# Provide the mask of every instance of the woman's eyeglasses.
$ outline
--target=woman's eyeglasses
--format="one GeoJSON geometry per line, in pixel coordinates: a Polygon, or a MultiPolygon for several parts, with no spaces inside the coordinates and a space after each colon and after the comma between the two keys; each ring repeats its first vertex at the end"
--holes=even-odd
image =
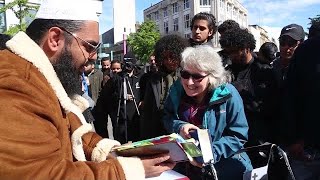
{"type": "Polygon", "coordinates": [[[203,80],[203,79],[209,75],[210,74],[205,75],[195,74],[188,73],[190,72],[183,70],[179,72],[181,73],[180,74],[181,78],[186,79],[192,78],[194,80],[192,81],[199,82],[203,80]]]}

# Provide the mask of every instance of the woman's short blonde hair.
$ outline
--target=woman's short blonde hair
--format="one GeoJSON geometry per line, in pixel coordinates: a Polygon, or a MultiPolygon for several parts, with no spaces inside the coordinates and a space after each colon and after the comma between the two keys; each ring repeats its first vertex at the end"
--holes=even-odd
{"type": "Polygon", "coordinates": [[[223,84],[227,83],[231,81],[231,74],[230,72],[225,70],[223,66],[221,57],[218,54],[211,46],[205,45],[198,45],[200,46],[190,47],[186,48],[182,53],[182,58],[181,65],[182,69],[189,68],[194,68],[200,71],[205,72],[208,74],[209,82],[209,90],[215,89],[217,87],[223,84]]]}

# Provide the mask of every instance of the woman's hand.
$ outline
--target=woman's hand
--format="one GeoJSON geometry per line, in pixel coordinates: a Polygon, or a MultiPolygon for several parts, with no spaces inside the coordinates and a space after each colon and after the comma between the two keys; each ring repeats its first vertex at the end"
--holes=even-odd
{"type": "Polygon", "coordinates": [[[191,138],[190,134],[189,133],[190,131],[199,129],[198,127],[192,124],[188,124],[190,123],[183,125],[180,129],[180,133],[179,133],[183,138],[187,139],[191,138]]]}

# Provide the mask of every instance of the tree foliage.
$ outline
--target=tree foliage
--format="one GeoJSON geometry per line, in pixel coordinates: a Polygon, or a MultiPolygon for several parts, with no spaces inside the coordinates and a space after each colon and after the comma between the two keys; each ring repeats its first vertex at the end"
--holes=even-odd
{"type": "Polygon", "coordinates": [[[136,33],[130,33],[127,40],[129,45],[133,52],[138,58],[142,63],[144,63],[148,62],[150,56],[153,52],[155,43],[160,39],[160,34],[158,30],[157,26],[154,21],[147,21],[142,23],[140,27],[137,31],[136,33]]]}
{"type": "Polygon", "coordinates": [[[30,13],[30,11],[37,11],[39,7],[40,6],[33,5],[29,5],[28,0],[15,0],[11,2],[0,8],[0,14],[6,12],[7,10],[11,10],[15,15],[18,20],[19,18],[19,24],[18,24],[11,26],[10,27],[5,33],[10,35],[14,35],[15,34],[19,31],[25,31],[27,26],[27,22],[25,22],[25,20],[27,17],[34,18],[34,14],[30,13]]]}

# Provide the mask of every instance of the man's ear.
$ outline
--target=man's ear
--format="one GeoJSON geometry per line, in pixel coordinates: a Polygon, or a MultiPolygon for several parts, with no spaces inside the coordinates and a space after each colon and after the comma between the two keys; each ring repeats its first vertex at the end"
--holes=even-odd
{"type": "Polygon", "coordinates": [[[213,29],[209,31],[208,36],[208,37],[212,36],[214,31],[213,30],[213,29]]]}
{"type": "Polygon", "coordinates": [[[42,45],[45,52],[49,58],[61,52],[65,45],[65,39],[63,30],[57,27],[53,27],[49,29],[45,40],[43,41],[43,45],[42,45]]]}

